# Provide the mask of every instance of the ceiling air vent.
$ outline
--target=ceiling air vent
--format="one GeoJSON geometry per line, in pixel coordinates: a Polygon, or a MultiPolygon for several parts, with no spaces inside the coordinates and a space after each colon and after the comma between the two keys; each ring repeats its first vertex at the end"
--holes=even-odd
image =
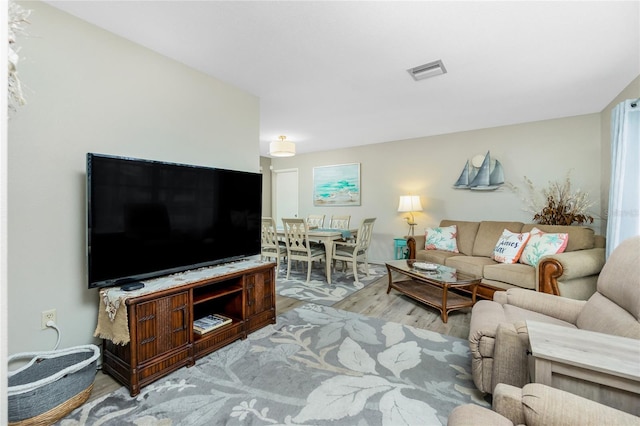
{"type": "Polygon", "coordinates": [[[416,81],[443,74],[447,72],[442,60],[438,60],[429,63],[412,68],[407,70],[412,77],[416,81]]]}

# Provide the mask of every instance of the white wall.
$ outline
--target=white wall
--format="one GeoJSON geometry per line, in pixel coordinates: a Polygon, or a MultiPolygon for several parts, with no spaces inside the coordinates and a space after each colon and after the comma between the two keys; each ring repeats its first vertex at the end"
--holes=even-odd
{"type": "Polygon", "coordinates": [[[262,207],[263,216],[270,216],[271,208],[271,187],[272,183],[271,178],[271,170],[270,172],[271,163],[270,158],[266,157],[260,157],[260,167],[262,174],[263,178],[262,207]]]}
{"type": "MultiPolygon", "coordinates": [[[[600,210],[599,194],[600,186],[600,114],[581,116],[392,142],[283,158],[271,159],[274,170],[298,167],[299,171],[299,183],[300,217],[315,213],[352,215],[352,224],[357,226],[364,217],[377,217],[370,256],[373,261],[383,261],[393,256],[393,238],[405,235],[408,229],[403,214],[397,212],[399,196],[405,194],[421,195],[424,212],[415,214],[417,223],[416,233],[422,233],[425,227],[437,225],[441,219],[478,220],[511,220],[531,222],[532,216],[524,211],[523,197],[504,187],[487,193],[453,189],[452,185],[457,179],[467,159],[488,151],[504,165],[506,181],[520,187],[527,193],[523,178],[527,176],[540,188],[547,186],[550,181],[564,179],[569,169],[574,186],[590,193],[594,202],[593,211],[597,214],[600,210]],[[313,167],[361,162],[361,175],[362,205],[357,207],[313,207],[312,184],[313,167]]],[[[593,228],[600,234],[600,221],[596,221],[593,228]]]]}
{"type": "Polygon", "coordinates": [[[56,342],[55,330],[40,330],[40,312],[52,308],[57,309],[58,323],[63,332],[61,347],[90,343],[95,326],[98,304],[98,290],[87,290],[85,255],[85,157],[87,152],[94,152],[259,172],[259,99],[158,54],[122,39],[40,2],[22,4],[33,11],[28,29],[29,37],[22,40],[20,72],[28,104],[10,119],[8,136],[8,251],[9,353],[31,350],[50,350],[56,342]]]}

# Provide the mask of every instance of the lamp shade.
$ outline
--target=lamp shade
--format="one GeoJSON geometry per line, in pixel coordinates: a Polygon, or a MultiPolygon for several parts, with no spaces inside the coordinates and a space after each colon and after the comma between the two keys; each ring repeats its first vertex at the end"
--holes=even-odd
{"type": "Polygon", "coordinates": [[[422,211],[423,209],[421,205],[420,197],[416,195],[405,195],[400,197],[400,199],[398,208],[398,212],[409,212],[422,211]]]}
{"type": "Polygon", "coordinates": [[[296,152],[294,143],[286,140],[286,136],[280,136],[278,141],[272,141],[270,144],[270,155],[276,157],[289,157],[294,156],[296,152]]]}

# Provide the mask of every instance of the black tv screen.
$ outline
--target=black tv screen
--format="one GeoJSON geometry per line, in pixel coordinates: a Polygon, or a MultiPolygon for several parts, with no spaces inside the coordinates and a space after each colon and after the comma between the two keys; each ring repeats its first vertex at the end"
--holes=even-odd
{"type": "Polygon", "coordinates": [[[89,153],[87,157],[87,224],[88,288],[122,285],[158,276],[231,261],[260,253],[262,189],[262,174],[111,156],[89,153]]]}

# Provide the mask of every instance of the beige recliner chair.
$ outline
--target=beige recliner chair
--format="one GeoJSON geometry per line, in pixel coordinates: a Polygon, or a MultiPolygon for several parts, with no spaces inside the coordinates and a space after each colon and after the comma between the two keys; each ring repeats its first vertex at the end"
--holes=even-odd
{"type": "Polygon", "coordinates": [[[640,418],[624,412],[570,393],[540,384],[527,384],[521,389],[503,383],[496,386],[492,404],[494,411],[474,404],[466,404],[455,408],[449,416],[447,425],[452,426],[474,426],[478,425],[507,426],[519,425],[536,426],[559,425],[636,425],[640,424],[640,418]]]}
{"type": "Polygon", "coordinates": [[[483,392],[492,393],[498,382],[520,387],[529,382],[529,376],[527,356],[528,338],[525,320],[532,320],[626,337],[640,339],[640,235],[623,241],[611,254],[600,274],[597,284],[597,291],[586,302],[517,288],[495,293],[493,301],[479,301],[472,309],[469,340],[472,357],[472,373],[475,384],[483,392]]]}

